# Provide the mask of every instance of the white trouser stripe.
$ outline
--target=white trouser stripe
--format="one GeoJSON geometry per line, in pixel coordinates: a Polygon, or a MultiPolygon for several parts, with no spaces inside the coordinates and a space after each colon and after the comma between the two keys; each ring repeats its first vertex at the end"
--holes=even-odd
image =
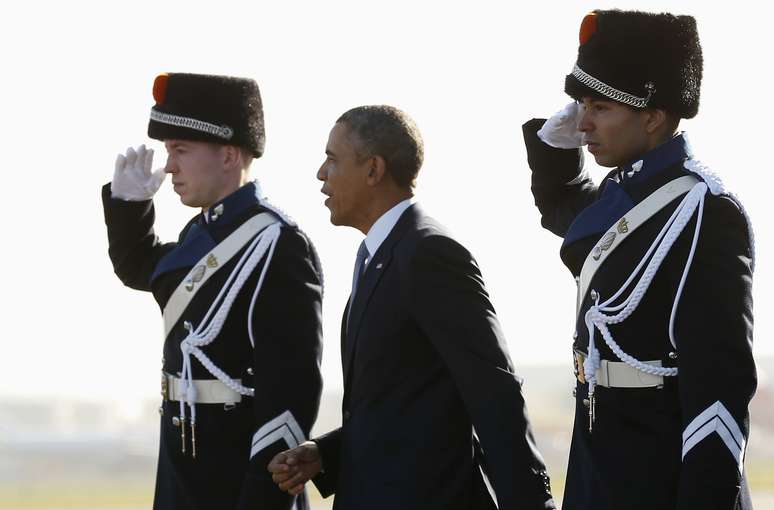
{"type": "Polygon", "coordinates": [[[288,410],[263,425],[253,436],[250,458],[254,457],[256,454],[269,445],[283,438],[290,448],[297,446],[305,440],[305,435],[291,412],[288,410]]]}
{"type": "Polygon", "coordinates": [[[683,448],[682,455],[683,459],[693,447],[715,431],[723,441],[736,461],[739,471],[743,471],[743,460],[746,443],[745,439],[737,423],[727,409],[720,401],[716,401],[696,417],[688,426],[683,433],[683,448]]]}

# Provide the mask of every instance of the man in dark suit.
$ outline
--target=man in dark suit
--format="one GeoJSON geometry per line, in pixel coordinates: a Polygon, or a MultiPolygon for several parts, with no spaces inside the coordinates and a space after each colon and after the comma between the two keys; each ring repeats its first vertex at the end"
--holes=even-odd
{"type": "Polygon", "coordinates": [[[523,127],[532,179],[532,190],[545,228],[564,238],[560,256],[579,284],[573,344],[577,374],[575,419],[563,505],[571,510],[700,509],[745,510],[751,508],[743,464],[749,428],[748,405],[757,385],[752,350],[752,277],[754,258],[752,231],[741,204],[704,165],[695,160],[685,134],[676,132],[681,118],[692,118],[698,113],[702,68],[702,53],[695,20],[689,16],[612,10],[591,12],[581,24],[577,63],[565,82],[565,91],[576,101],[550,120],[533,119],[523,127]],[[585,143],[599,165],[614,168],[597,187],[583,167],[581,145],[585,143]]]}
{"type": "Polygon", "coordinates": [[[151,292],[164,314],[160,442],[154,510],[254,509],[283,510],[308,508],[304,496],[293,497],[279,490],[266,472],[265,466],[276,453],[305,441],[317,414],[322,382],[320,377],[322,272],[310,239],[287,217],[264,199],[258,182],[249,180],[251,162],[263,154],[265,137],[259,86],[249,78],[173,73],[156,77],[148,135],[165,143],[168,155],[165,167],[152,174],[152,152],[143,146],[118,158],[113,181],[102,188],[110,256],[116,274],[127,287],[151,292]],[[155,234],[153,196],[161,184],[165,172],[171,175],[174,188],[184,205],[200,209],[182,231],[177,242],[161,243],[155,234]],[[275,386],[274,381],[292,369],[300,372],[293,385],[275,386]]]}
{"type": "Polygon", "coordinates": [[[333,125],[326,149],[326,159],[318,172],[333,224],[355,227],[367,236],[357,253],[351,298],[342,320],[341,346],[344,387],[342,427],[276,456],[268,467],[280,487],[292,493],[300,491],[307,480],[313,479],[323,495],[335,494],[335,509],[496,509],[485,481],[487,476],[500,509],[537,509],[554,508],[544,463],[534,443],[521,390],[521,380],[515,374],[498,321],[475,259],[440,224],[426,215],[413,198],[414,183],[423,160],[423,141],[413,121],[402,111],[388,106],[365,106],[348,111],[333,125]]]}

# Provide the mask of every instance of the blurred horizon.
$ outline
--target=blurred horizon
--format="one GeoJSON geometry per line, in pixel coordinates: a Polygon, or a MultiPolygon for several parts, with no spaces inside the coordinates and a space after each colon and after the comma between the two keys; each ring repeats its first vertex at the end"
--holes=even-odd
{"type": "MultiPolygon", "coordinates": [[[[148,396],[139,403],[136,412],[128,413],[115,401],[99,402],[71,399],[10,398],[0,395],[0,508],[7,510],[56,510],[69,509],[92,510],[132,510],[149,507],[152,501],[156,468],[160,397],[148,396]]],[[[524,392],[537,443],[546,461],[555,497],[561,502],[573,415],[573,400],[571,394],[574,378],[568,365],[522,365],[517,373],[525,379],[524,392]]],[[[774,509],[774,390],[768,377],[764,376],[751,405],[751,432],[746,455],[745,466],[756,509],[774,509]]],[[[324,389],[319,415],[312,433],[313,437],[340,426],[341,389],[324,389]]],[[[331,509],[332,498],[323,500],[310,483],[309,488],[314,510],[331,509]]],[[[756,360],[761,374],[774,373],[774,356],[756,360]]]]}

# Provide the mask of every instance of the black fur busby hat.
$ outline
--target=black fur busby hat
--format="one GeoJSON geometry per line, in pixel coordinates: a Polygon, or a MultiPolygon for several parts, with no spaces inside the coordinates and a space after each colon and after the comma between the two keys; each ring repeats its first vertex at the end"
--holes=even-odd
{"type": "Polygon", "coordinates": [[[651,107],[660,108],[683,118],[692,118],[698,113],[703,64],[702,53],[694,17],[688,16],[677,16],[667,13],[650,13],[635,11],[595,10],[582,20],[577,62],[565,81],[565,92],[577,100],[584,96],[601,96],[638,108],[651,107]]]}
{"type": "Polygon", "coordinates": [[[156,103],[151,110],[148,132],[149,137],[160,140],[175,139],[202,141],[238,146],[248,149],[257,158],[263,154],[265,142],[265,132],[261,97],[257,83],[251,79],[224,76],[178,73],[165,73],[156,77],[153,88],[153,96],[156,103]]]}

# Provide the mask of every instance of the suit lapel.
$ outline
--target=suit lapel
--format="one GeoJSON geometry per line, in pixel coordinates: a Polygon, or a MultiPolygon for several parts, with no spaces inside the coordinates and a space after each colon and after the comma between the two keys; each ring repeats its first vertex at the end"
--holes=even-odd
{"type": "Polygon", "coordinates": [[[415,219],[419,213],[418,205],[414,204],[404,212],[388,236],[379,248],[368,264],[355,296],[354,302],[350,301],[347,306],[352,308],[349,314],[349,325],[346,324],[347,310],[345,309],[342,325],[342,359],[345,390],[349,382],[352,364],[355,354],[358,335],[362,324],[362,319],[371,297],[382,276],[388,269],[393,257],[393,249],[411,225],[415,225],[415,219]]]}

